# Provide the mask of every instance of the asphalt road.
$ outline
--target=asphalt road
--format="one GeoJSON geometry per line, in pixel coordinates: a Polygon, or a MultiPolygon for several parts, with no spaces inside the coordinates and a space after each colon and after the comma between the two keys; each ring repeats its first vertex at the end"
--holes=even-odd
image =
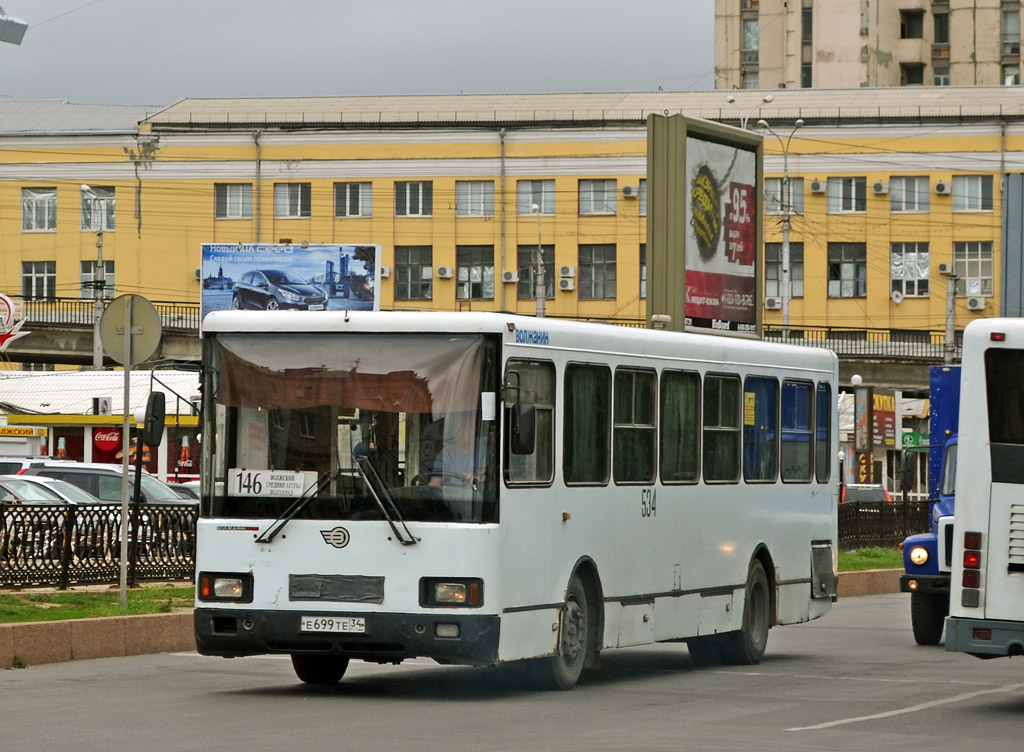
{"type": "Polygon", "coordinates": [[[463,750],[789,750],[963,750],[1020,752],[1024,747],[1024,659],[982,660],[914,644],[905,594],[843,599],[827,617],[808,624],[772,629],[766,658],[759,666],[695,669],[683,645],[670,644],[606,652],[603,668],[568,693],[541,692],[525,687],[514,670],[445,667],[423,660],[387,667],[355,662],[337,687],[315,688],[298,683],[285,656],[226,660],[183,653],[73,662],[0,672],[0,749],[97,751],[266,750],[373,752],[380,750],[454,751],[463,750]]]}

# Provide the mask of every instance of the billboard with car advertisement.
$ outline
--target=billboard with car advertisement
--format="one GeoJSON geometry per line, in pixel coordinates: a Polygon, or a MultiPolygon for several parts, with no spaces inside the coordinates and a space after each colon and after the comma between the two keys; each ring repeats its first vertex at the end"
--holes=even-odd
{"type": "Polygon", "coordinates": [[[246,243],[224,244],[202,244],[201,291],[201,309],[203,317],[211,311],[233,309],[279,310],[379,310],[378,278],[381,256],[381,246],[366,244],[272,244],[246,243]]]}

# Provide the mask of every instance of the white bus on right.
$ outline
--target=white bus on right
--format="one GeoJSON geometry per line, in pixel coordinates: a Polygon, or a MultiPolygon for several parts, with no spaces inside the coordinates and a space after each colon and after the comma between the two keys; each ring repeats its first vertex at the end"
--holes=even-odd
{"type": "Polygon", "coordinates": [[[971,471],[957,474],[950,609],[946,624],[946,650],[962,652],[981,658],[1024,655],[1024,318],[996,318],[974,321],[965,328],[963,342],[958,465],[971,471]]]}

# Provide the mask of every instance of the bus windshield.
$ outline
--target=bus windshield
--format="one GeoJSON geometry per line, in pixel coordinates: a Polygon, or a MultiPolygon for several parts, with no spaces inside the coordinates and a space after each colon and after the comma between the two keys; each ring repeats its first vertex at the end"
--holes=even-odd
{"type": "Polygon", "coordinates": [[[496,458],[498,392],[497,339],[475,334],[384,333],[366,334],[264,332],[222,334],[207,338],[203,393],[213,398],[214,410],[207,412],[205,432],[213,431],[218,445],[213,466],[205,470],[215,479],[203,503],[203,514],[214,517],[276,519],[303,494],[312,496],[297,517],[309,519],[384,519],[381,496],[407,521],[460,522],[493,522],[497,520],[497,472],[489,463],[496,458]]]}

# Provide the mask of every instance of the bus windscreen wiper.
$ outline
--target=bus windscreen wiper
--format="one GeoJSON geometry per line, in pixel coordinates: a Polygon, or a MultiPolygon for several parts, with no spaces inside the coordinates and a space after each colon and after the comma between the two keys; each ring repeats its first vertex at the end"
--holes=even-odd
{"type": "Polygon", "coordinates": [[[367,456],[358,456],[353,453],[353,461],[356,467],[385,518],[388,522],[397,540],[403,545],[411,545],[417,543],[419,539],[412,535],[381,478],[367,456]],[[380,494],[375,487],[375,484],[379,484],[380,494]],[[387,502],[387,506],[382,499],[382,495],[387,502]],[[401,524],[401,531],[397,526],[401,524]]]}
{"type": "Polygon", "coordinates": [[[341,474],[342,470],[340,467],[326,474],[315,483],[308,487],[276,521],[254,540],[258,543],[270,543],[290,520],[294,519],[309,503],[315,497],[331,482],[341,474]]]}

